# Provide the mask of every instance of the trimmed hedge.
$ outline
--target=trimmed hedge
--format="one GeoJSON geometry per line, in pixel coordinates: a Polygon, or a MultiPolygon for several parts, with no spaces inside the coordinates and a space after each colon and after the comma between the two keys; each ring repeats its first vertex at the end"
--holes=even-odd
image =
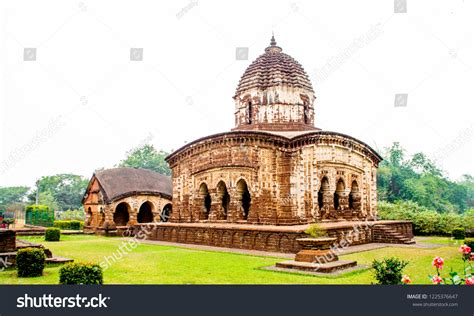
{"type": "Polygon", "coordinates": [[[474,227],[474,210],[469,210],[462,214],[452,213],[454,212],[443,213],[439,213],[421,206],[416,203],[409,201],[399,201],[392,203],[380,201],[378,204],[378,214],[382,220],[409,220],[413,222],[413,228],[415,235],[438,235],[451,236],[454,229],[459,228],[468,229],[474,227]]]}
{"type": "Polygon", "coordinates": [[[44,205],[30,205],[25,208],[25,223],[27,224],[40,226],[49,227],[53,226],[54,222],[54,210],[50,210],[48,206],[44,205]]]}
{"type": "Polygon", "coordinates": [[[60,239],[60,230],[59,228],[51,227],[52,228],[47,228],[45,231],[45,241],[59,241],[60,239]]]}
{"type": "Polygon", "coordinates": [[[98,264],[88,263],[69,263],[62,267],[59,272],[60,277],[59,282],[61,284],[103,284],[103,275],[102,268],[98,264]]]}
{"type": "Polygon", "coordinates": [[[82,230],[84,225],[84,223],[83,221],[75,220],[55,220],[54,223],[54,227],[56,227],[63,230],[82,230]]]}
{"type": "Polygon", "coordinates": [[[46,257],[43,248],[25,248],[17,251],[16,258],[16,262],[18,277],[34,277],[42,275],[45,264],[45,259],[46,257]]]}
{"type": "Polygon", "coordinates": [[[474,238],[467,238],[464,240],[464,244],[465,244],[470,247],[473,251],[474,253],[474,238]]]}

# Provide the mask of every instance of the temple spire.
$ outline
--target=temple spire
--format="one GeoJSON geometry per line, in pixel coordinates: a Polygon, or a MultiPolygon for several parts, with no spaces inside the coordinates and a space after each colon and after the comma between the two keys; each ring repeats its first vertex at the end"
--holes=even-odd
{"type": "Polygon", "coordinates": [[[273,32],[272,31],[272,36],[270,44],[272,46],[276,46],[276,44],[277,44],[275,39],[274,36],[273,32]]]}
{"type": "Polygon", "coordinates": [[[280,53],[282,50],[277,44],[275,39],[273,31],[272,30],[272,35],[270,43],[270,47],[269,45],[265,50],[265,52],[276,53],[280,53]]]}

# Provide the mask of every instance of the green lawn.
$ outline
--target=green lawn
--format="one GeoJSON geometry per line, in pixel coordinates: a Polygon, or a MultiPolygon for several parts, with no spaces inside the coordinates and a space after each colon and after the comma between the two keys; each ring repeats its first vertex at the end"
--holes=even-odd
{"type": "MultiPolygon", "coordinates": [[[[177,247],[142,244],[114,263],[104,273],[104,283],[109,284],[291,284],[369,284],[373,282],[373,277],[370,270],[358,271],[335,277],[327,277],[311,276],[262,270],[262,267],[270,266],[286,259],[243,255],[231,253],[195,250],[177,247]]],[[[390,247],[343,256],[340,259],[348,259],[357,260],[359,264],[370,265],[373,259],[394,256],[411,261],[405,271],[411,278],[414,283],[429,283],[428,274],[433,273],[431,262],[434,256],[442,256],[445,260],[445,272],[449,272],[450,266],[459,271],[463,267],[457,250],[458,246],[447,244],[437,249],[430,249],[390,247]]],[[[42,243],[56,255],[71,258],[77,261],[102,262],[105,256],[112,256],[123,242],[121,239],[92,236],[75,235],[77,236],[61,236],[61,242],[44,242],[41,237],[19,237],[27,240],[42,243]]],[[[31,278],[17,278],[15,269],[8,269],[0,273],[0,284],[57,284],[59,279],[58,272],[61,265],[47,265],[43,277],[31,278]]]]}

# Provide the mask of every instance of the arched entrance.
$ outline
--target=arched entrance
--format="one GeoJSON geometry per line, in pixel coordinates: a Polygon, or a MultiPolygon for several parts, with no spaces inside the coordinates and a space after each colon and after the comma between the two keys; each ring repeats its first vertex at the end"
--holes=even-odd
{"type": "Polygon", "coordinates": [[[211,209],[211,197],[209,193],[207,185],[203,182],[200,186],[199,191],[199,196],[202,202],[201,209],[199,216],[200,219],[205,219],[205,220],[209,218],[209,214],[211,209]]]}
{"type": "Polygon", "coordinates": [[[337,210],[339,209],[340,204],[340,200],[345,189],[345,185],[343,180],[341,179],[339,179],[336,185],[336,190],[334,194],[334,209],[337,210]]]}
{"type": "Polygon", "coordinates": [[[327,211],[326,208],[330,206],[326,204],[324,198],[325,194],[329,193],[330,188],[328,179],[327,177],[323,177],[321,181],[321,184],[320,188],[318,192],[318,205],[320,209],[320,210],[324,210],[327,211]]]}
{"type": "Polygon", "coordinates": [[[349,195],[349,208],[353,210],[359,210],[360,208],[360,194],[358,184],[355,180],[352,183],[351,187],[351,191],[349,195]]]}
{"type": "Polygon", "coordinates": [[[126,226],[129,220],[129,214],[130,206],[125,202],[121,202],[116,206],[113,218],[116,225],[119,226],[126,226]]]}
{"type": "Polygon", "coordinates": [[[151,202],[147,201],[145,201],[140,207],[137,215],[137,219],[138,223],[148,223],[153,222],[153,214],[152,209],[153,211],[153,206],[151,202]]]}
{"type": "Polygon", "coordinates": [[[221,210],[220,214],[218,214],[218,219],[227,219],[227,216],[230,199],[230,195],[229,194],[226,186],[224,182],[220,181],[217,186],[217,195],[220,202],[221,210]]]}
{"type": "Polygon", "coordinates": [[[246,181],[242,179],[237,182],[237,191],[239,198],[240,202],[240,206],[242,214],[242,219],[247,220],[249,214],[251,202],[251,198],[246,181]]]}
{"type": "Polygon", "coordinates": [[[88,226],[92,225],[93,221],[93,214],[91,208],[92,207],[88,207],[87,212],[87,217],[85,225],[88,226]]]}
{"type": "Polygon", "coordinates": [[[167,222],[169,219],[171,215],[172,211],[172,205],[173,204],[169,203],[164,206],[160,217],[160,221],[163,222],[167,222]]]}

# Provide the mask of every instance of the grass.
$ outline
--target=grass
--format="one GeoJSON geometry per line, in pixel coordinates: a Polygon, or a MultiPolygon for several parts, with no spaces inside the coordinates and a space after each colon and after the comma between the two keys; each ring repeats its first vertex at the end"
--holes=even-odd
{"type": "MultiPolygon", "coordinates": [[[[104,273],[104,284],[111,284],[371,284],[374,280],[371,270],[355,271],[338,276],[328,277],[312,276],[263,270],[262,267],[271,266],[278,262],[286,259],[245,255],[232,253],[196,250],[177,247],[145,244],[140,244],[110,266],[104,273]]],[[[429,284],[428,275],[434,272],[430,262],[436,255],[445,258],[445,273],[449,272],[450,267],[458,271],[462,270],[462,263],[456,245],[447,244],[437,249],[429,249],[398,247],[390,247],[342,256],[342,260],[356,260],[360,264],[370,265],[374,259],[392,256],[396,256],[410,262],[405,271],[415,284],[429,284]]],[[[60,242],[44,242],[43,237],[19,237],[29,241],[40,242],[52,251],[54,255],[71,258],[78,262],[104,262],[105,258],[109,255],[109,262],[114,262],[113,255],[124,241],[118,238],[80,235],[63,235],[60,242]]],[[[45,268],[43,276],[34,278],[17,278],[15,269],[7,269],[0,273],[0,284],[58,284],[60,265],[49,265],[45,268]]],[[[436,238],[436,243],[443,238],[436,238]]]]}

